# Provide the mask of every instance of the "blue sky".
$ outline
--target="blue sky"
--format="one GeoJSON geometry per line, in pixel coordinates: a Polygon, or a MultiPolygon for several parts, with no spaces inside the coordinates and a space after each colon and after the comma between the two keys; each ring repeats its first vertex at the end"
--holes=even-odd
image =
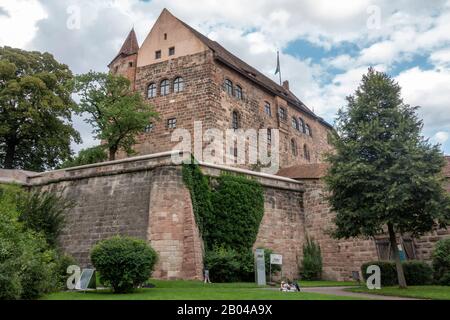
{"type": "MultiPolygon", "coordinates": [[[[402,93],[406,103],[421,106],[420,115],[424,121],[424,135],[435,143],[441,143],[444,152],[450,155],[450,0],[419,1],[415,0],[358,0],[283,0],[275,1],[263,0],[246,2],[238,0],[221,1],[213,0],[154,0],[150,1],[128,0],[78,0],[0,0],[0,45],[52,52],[58,60],[68,64],[76,74],[91,70],[106,71],[106,66],[115,55],[130,29],[134,26],[141,44],[162,9],[167,8],[175,15],[228,49],[275,80],[276,52],[280,49],[283,80],[289,80],[291,89],[300,99],[318,114],[332,123],[337,110],[345,104],[345,97],[354,92],[362,76],[370,66],[386,72],[396,79],[402,88],[402,93]]],[[[98,143],[92,138],[91,130],[81,119],[75,118],[75,125],[82,135],[84,144],[74,146],[75,150],[98,143]]]]}

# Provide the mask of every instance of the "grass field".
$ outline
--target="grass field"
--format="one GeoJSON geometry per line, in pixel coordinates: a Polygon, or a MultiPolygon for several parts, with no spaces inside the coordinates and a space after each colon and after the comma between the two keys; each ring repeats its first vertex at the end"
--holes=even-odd
{"type": "MultiPolygon", "coordinates": [[[[206,284],[199,281],[171,281],[151,280],[151,283],[156,285],[156,288],[144,289],[139,289],[135,292],[130,294],[112,294],[110,290],[100,290],[84,292],[60,292],[47,295],[42,299],[51,300],[351,300],[356,299],[351,297],[342,297],[330,295],[300,292],[284,293],[269,287],[264,288],[258,287],[253,283],[246,283],[206,284]]],[[[301,282],[301,286],[322,286],[349,285],[349,283],[322,281],[315,281],[313,282],[301,282]]]]}
{"type": "Polygon", "coordinates": [[[405,297],[426,299],[443,300],[450,300],[450,286],[410,286],[406,289],[400,289],[397,287],[385,287],[378,290],[370,290],[365,287],[346,289],[347,291],[356,292],[360,292],[373,294],[393,296],[400,296],[405,297]]]}

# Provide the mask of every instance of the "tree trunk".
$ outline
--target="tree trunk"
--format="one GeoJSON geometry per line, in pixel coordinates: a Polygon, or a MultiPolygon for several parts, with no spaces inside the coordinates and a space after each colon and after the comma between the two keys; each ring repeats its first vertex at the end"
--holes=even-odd
{"type": "Polygon", "coordinates": [[[111,161],[115,160],[115,158],[117,150],[116,148],[109,148],[109,161],[111,161]]]}
{"type": "Polygon", "coordinates": [[[14,162],[16,147],[16,143],[15,139],[6,139],[6,152],[4,162],[4,168],[7,169],[14,169],[14,162]]]}
{"type": "Polygon", "coordinates": [[[403,267],[401,263],[398,247],[397,246],[396,235],[393,227],[392,224],[388,224],[388,229],[390,241],[391,248],[393,249],[394,257],[395,260],[398,279],[399,286],[402,290],[407,288],[407,286],[403,270],[403,267]]]}

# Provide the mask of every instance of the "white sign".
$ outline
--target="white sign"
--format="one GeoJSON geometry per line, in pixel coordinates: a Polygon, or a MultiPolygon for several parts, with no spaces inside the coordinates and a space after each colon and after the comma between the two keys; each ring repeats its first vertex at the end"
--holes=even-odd
{"type": "Polygon", "coordinates": [[[282,265],[282,255],[278,254],[271,254],[270,257],[270,263],[273,264],[278,265],[282,265]]]}

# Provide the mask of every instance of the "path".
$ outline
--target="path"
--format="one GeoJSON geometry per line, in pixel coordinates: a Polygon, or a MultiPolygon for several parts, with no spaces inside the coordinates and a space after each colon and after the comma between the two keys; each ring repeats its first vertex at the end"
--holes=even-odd
{"type": "Polygon", "coordinates": [[[327,294],[339,296],[345,296],[361,298],[365,299],[388,300],[420,300],[418,299],[410,298],[406,297],[388,296],[372,294],[364,293],[359,293],[346,291],[343,289],[353,288],[351,287],[346,287],[340,286],[342,287],[302,287],[300,292],[327,294]]]}

